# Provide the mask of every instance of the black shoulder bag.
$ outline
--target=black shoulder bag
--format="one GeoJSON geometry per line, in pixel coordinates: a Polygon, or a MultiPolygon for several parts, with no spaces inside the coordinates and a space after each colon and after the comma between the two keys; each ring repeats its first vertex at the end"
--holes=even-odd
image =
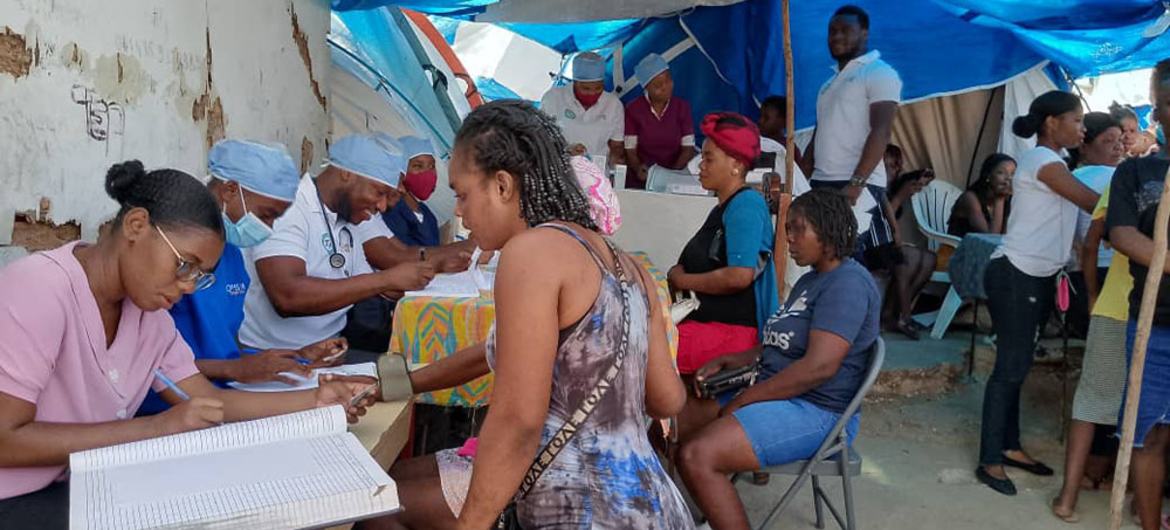
{"type": "Polygon", "coordinates": [[[522,530],[516,511],[516,500],[524,498],[563,448],[567,446],[612,386],[624,363],[628,348],[630,328],[630,310],[629,285],[621,263],[621,256],[611,242],[605,241],[614,258],[615,269],[622,291],[623,302],[621,339],[613,362],[589,394],[538,454],[526,473],[513,499],[498,518],[496,528],[500,530],[522,530]]]}

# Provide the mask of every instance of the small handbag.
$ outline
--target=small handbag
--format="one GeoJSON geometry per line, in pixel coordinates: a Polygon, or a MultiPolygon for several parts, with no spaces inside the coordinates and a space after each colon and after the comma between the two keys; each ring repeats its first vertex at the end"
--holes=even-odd
{"type": "Polygon", "coordinates": [[[732,391],[740,391],[754,384],[759,374],[759,363],[753,364],[739,368],[724,370],[713,375],[699,382],[698,387],[700,397],[704,399],[712,399],[721,394],[732,391]]]}
{"type": "Polygon", "coordinates": [[[561,450],[568,445],[612,386],[624,363],[629,343],[630,325],[630,302],[628,288],[628,282],[621,264],[620,255],[612,243],[605,240],[614,258],[616,274],[620,284],[623,298],[622,325],[623,333],[612,363],[588,395],[537,455],[527,471],[515,496],[497,519],[496,530],[522,530],[516,511],[516,500],[524,498],[532,488],[545,470],[549,468],[561,450]]]}

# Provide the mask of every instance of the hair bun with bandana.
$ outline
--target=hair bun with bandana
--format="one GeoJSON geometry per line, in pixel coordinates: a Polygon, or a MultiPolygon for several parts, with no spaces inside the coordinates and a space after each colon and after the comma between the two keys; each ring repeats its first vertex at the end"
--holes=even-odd
{"type": "Polygon", "coordinates": [[[761,154],[759,130],[753,122],[740,114],[731,112],[716,112],[705,115],[700,127],[704,136],[709,140],[714,142],[721,150],[750,168],[761,154]]]}

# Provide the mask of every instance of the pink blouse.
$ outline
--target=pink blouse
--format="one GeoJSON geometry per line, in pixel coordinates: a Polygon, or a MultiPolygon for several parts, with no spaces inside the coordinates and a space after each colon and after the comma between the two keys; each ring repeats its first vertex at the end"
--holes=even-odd
{"type": "MultiPolygon", "coordinates": [[[[0,392],[36,405],[36,422],[71,423],[98,423],[132,418],[152,384],[156,391],[164,388],[152,378],[156,367],[176,382],[197,374],[193,353],[178,333],[167,311],[144,312],[125,298],[116,337],[109,347],[97,303],[84,272],[72,251],[79,243],[70,243],[53,250],[25,257],[0,270],[0,392]]],[[[66,465],[22,468],[0,468],[0,500],[36,491],[63,477],[66,465]]]]}

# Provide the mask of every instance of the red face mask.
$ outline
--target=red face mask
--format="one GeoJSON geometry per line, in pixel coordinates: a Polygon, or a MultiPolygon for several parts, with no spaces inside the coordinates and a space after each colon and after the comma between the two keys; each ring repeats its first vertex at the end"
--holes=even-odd
{"type": "Polygon", "coordinates": [[[601,92],[593,94],[583,94],[575,89],[574,93],[575,97],[582,105],[586,109],[588,109],[595,105],[599,100],[602,94],[601,92]]]}
{"type": "Polygon", "coordinates": [[[407,173],[403,179],[403,183],[407,191],[420,200],[425,201],[432,195],[436,187],[437,181],[437,173],[435,169],[425,171],[416,173],[407,173]]]}

